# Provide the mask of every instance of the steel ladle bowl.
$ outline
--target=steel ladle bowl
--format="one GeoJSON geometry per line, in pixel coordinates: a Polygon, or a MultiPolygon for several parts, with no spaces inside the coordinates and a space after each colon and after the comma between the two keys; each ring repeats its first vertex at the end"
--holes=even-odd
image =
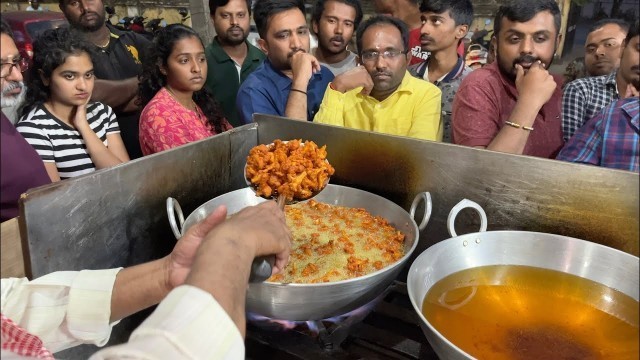
{"type": "MultiPolygon", "coordinates": [[[[275,262],[275,258],[272,254],[266,256],[262,256],[255,258],[252,264],[249,282],[261,282],[266,280],[271,276],[273,267],[275,262]]],[[[271,197],[262,196],[257,194],[256,186],[252,183],[247,176],[247,163],[246,161],[243,170],[243,176],[248,187],[254,191],[256,195],[266,199],[276,199],[279,207],[284,211],[284,206],[294,204],[300,201],[306,201],[318,195],[321,191],[325,189],[329,182],[330,175],[320,189],[315,190],[310,197],[302,199],[294,198],[288,201],[284,195],[285,194],[278,194],[277,191],[273,193],[271,197]]],[[[274,146],[274,142],[265,146],[270,147],[274,146]]],[[[301,142],[300,146],[303,147],[305,143],[301,142]]],[[[282,143],[288,143],[288,141],[282,141],[282,143]]],[[[328,160],[324,160],[329,164],[328,160]]]]}

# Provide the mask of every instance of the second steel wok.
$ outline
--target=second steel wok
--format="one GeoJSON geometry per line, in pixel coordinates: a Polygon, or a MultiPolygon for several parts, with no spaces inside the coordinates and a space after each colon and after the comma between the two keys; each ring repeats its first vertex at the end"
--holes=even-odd
{"type": "MultiPolygon", "coordinates": [[[[382,197],[359,189],[329,184],[323,191],[313,199],[333,205],[363,208],[374,215],[384,217],[392,225],[405,234],[405,255],[395,263],[377,271],[364,276],[336,282],[308,284],[286,284],[270,282],[250,283],[248,290],[246,307],[247,311],[276,319],[289,320],[320,320],[346,313],[371,301],[392,283],[417,246],[419,234],[413,215],[422,199],[425,203],[425,213],[420,225],[420,230],[425,228],[431,212],[431,198],[429,193],[425,192],[417,195],[411,207],[411,215],[394,203],[382,197]]],[[[221,204],[227,205],[229,215],[239,211],[244,207],[255,205],[266,200],[256,196],[253,190],[245,188],[221,195],[203,204],[184,220],[178,205],[172,197],[167,200],[167,208],[174,233],[177,238],[183,234],[192,226],[203,219],[221,204]],[[174,215],[174,209],[178,216],[183,228],[178,229],[174,215]]]]}

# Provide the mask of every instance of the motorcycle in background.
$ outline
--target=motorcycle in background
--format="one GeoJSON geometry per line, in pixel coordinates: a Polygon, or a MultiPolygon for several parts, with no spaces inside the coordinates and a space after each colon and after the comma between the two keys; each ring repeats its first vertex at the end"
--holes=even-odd
{"type": "Polygon", "coordinates": [[[476,69],[484,66],[487,62],[488,54],[489,54],[488,50],[479,44],[471,44],[468,49],[465,59],[465,64],[475,70],[476,69]]]}

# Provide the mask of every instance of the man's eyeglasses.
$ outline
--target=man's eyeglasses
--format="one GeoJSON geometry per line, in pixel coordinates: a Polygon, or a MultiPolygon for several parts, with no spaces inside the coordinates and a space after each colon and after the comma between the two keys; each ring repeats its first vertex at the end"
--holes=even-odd
{"type": "Polygon", "coordinates": [[[408,53],[406,51],[394,50],[387,50],[383,52],[373,51],[366,51],[361,54],[361,58],[363,62],[371,62],[377,60],[380,55],[384,59],[394,59],[401,55],[408,53]]]}
{"type": "Polygon", "coordinates": [[[18,58],[13,60],[12,62],[2,62],[0,69],[0,78],[4,78],[10,75],[15,66],[20,72],[24,72],[29,68],[29,64],[27,59],[22,58],[18,58]]]}

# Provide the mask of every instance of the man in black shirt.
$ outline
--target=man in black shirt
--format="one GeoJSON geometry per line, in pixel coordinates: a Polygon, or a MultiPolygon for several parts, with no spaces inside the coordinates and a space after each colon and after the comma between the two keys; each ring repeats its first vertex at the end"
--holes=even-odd
{"type": "Polygon", "coordinates": [[[134,159],[142,156],[138,137],[139,109],[135,102],[138,90],[138,75],[141,71],[143,54],[151,42],[143,36],[131,31],[121,31],[113,27],[107,27],[105,20],[105,10],[102,0],[59,0],[59,6],[72,27],[85,35],[87,40],[96,45],[98,51],[94,61],[94,70],[96,79],[92,97],[92,101],[99,101],[112,107],[116,114],[121,131],[121,135],[130,158],[134,159]]]}

